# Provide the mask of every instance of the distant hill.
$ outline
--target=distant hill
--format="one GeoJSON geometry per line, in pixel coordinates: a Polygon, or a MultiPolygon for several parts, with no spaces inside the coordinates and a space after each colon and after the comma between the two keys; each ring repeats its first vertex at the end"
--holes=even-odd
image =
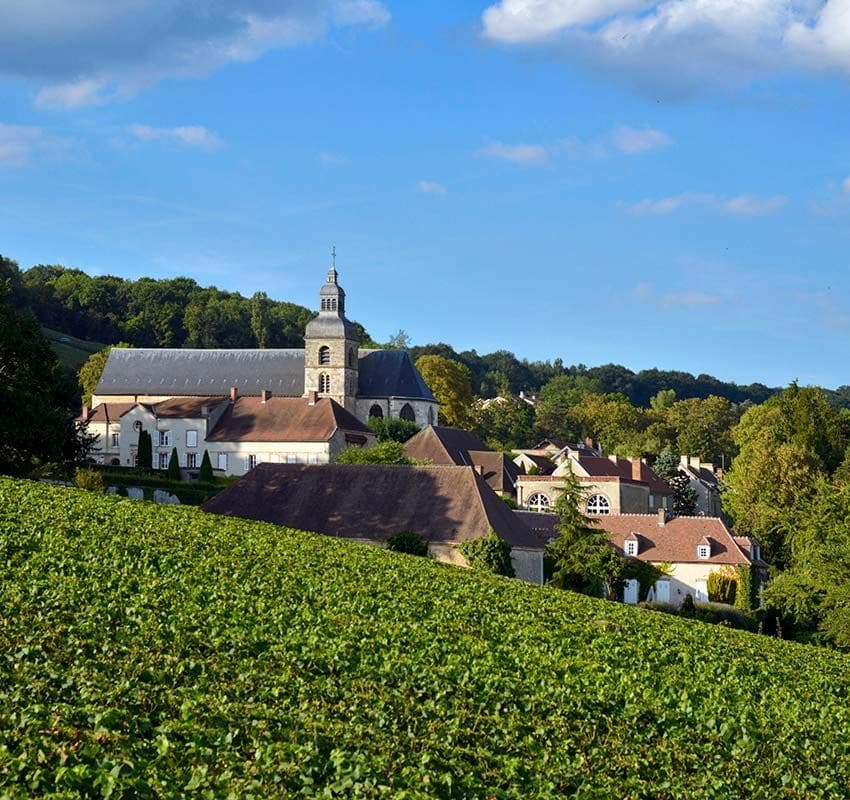
{"type": "Polygon", "coordinates": [[[42,332],[49,341],[61,364],[69,372],[76,373],[92,354],[102,349],[105,345],[99,342],[93,342],[71,336],[65,333],[42,327],[42,332]]]}
{"type": "Polygon", "coordinates": [[[478,798],[643,797],[840,797],[850,784],[846,731],[850,730],[850,661],[843,654],[677,618],[347,542],[255,523],[24,481],[0,480],[0,552],[4,553],[0,627],[5,656],[2,664],[0,794],[43,796],[206,796],[478,798]]]}

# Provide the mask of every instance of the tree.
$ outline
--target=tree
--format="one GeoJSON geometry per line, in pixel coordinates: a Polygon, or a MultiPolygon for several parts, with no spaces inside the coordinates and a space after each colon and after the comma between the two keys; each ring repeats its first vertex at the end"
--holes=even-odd
{"type": "Polygon", "coordinates": [[[411,531],[405,531],[393,535],[388,538],[386,544],[386,549],[411,555],[422,556],[427,556],[428,552],[428,547],[419,534],[411,531]]]}
{"type": "Polygon", "coordinates": [[[152,440],[150,434],[142,429],[139,433],[137,447],[137,466],[141,469],[151,471],[153,460],[152,447],[152,440]]]}
{"type": "Polygon", "coordinates": [[[704,399],[692,398],[674,403],[668,410],[666,416],[667,422],[676,432],[676,447],[679,453],[696,456],[704,460],[719,464],[730,460],[735,448],[731,430],[738,420],[738,414],[726,398],[711,396],[704,399]]]}
{"type": "Polygon", "coordinates": [[[167,468],[167,476],[169,480],[179,481],[181,476],[180,474],[180,470],[178,454],[176,447],[171,450],[171,452],[167,468]]]}
{"type": "Polygon", "coordinates": [[[663,413],[672,407],[676,400],[676,392],[672,389],[665,389],[660,391],[650,399],[650,407],[653,411],[663,413]]]}
{"type": "Polygon", "coordinates": [[[542,436],[574,441],[577,437],[576,423],[570,413],[586,394],[598,394],[602,388],[599,381],[583,375],[561,375],[554,378],[541,388],[535,410],[536,427],[542,436]]]}
{"type": "Polygon", "coordinates": [[[534,436],[534,412],[531,406],[522,400],[514,397],[475,402],[472,411],[472,426],[487,446],[495,450],[505,451],[532,446],[534,436]]]}
{"type": "Polygon", "coordinates": [[[472,569],[484,571],[508,577],[515,577],[515,573],[511,559],[511,547],[491,528],[486,536],[482,536],[460,543],[458,549],[472,569]]]}
{"type": "Polygon", "coordinates": [[[552,585],[597,597],[605,596],[615,597],[620,595],[625,581],[631,575],[632,569],[628,561],[611,546],[604,531],[593,527],[593,522],[580,510],[584,507],[587,492],[574,475],[570,474],[564,477],[564,484],[553,508],[559,518],[556,526],[559,536],[547,546],[547,556],[553,563],[552,585]]]}
{"type": "Polygon", "coordinates": [[[18,313],[11,307],[9,281],[0,281],[0,474],[27,475],[39,464],[76,462],[81,459],[80,442],[70,409],[72,390],[48,342],[42,334],[39,325],[31,316],[18,313]]]}
{"type": "Polygon", "coordinates": [[[403,329],[399,329],[397,333],[392,336],[384,346],[387,349],[409,350],[411,346],[411,340],[408,334],[403,329]]]}
{"type": "Polygon", "coordinates": [[[113,348],[130,348],[127,343],[122,342],[115,345],[110,345],[91,355],[77,373],[78,379],[82,392],[82,401],[84,406],[90,406],[95,388],[100,380],[104,367],[113,348]]]}
{"type": "Polygon", "coordinates": [[[470,423],[470,412],[473,400],[470,370],[463,363],[435,355],[425,355],[416,360],[416,367],[440,404],[440,418],[448,427],[466,428],[470,423]]]}
{"type": "Polygon", "coordinates": [[[378,442],[389,441],[394,441],[403,443],[419,432],[420,428],[415,422],[398,418],[390,417],[370,417],[368,421],[368,425],[377,436],[378,442]]]}
{"type": "Polygon", "coordinates": [[[662,452],[656,460],[653,468],[657,475],[667,482],[673,491],[673,510],[677,515],[686,516],[695,514],[697,507],[697,493],[691,485],[690,480],[686,473],[679,469],[680,457],[668,448],[662,452]]]}
{"type": "Polygon", "coordinates": [[[387,440],[366,448],[354,446],[347,448],[336,456],[335,462],[342,464],[374,464],[411,465],[416,463],[405,456],[402,443],[392,440],[387,440]]]}
{"type": "Polygon", "coordinates": [[[209,454],[209,453],[205,448],[199,472],[199,480],[207,482],[210,482],[214,480],[214,475],[209,454]]]}
{"type": "Polygon", "coordinates": [[[642,433],[648,424],[643,410],[633,407],[626,397],[618,394],[585,394],[569,413],[574,421],[579,438],[591,438],[599,442],[609,452],[617,452],[623,455],[642,455],[642,433]]]}
{"type": "Polygon", "coordinates": [[[271,304],[267,295],[263,292],[256,292],[251,299],[251,329],[258,347],[262,349],[268,346],[270,335],[271,304]]]}

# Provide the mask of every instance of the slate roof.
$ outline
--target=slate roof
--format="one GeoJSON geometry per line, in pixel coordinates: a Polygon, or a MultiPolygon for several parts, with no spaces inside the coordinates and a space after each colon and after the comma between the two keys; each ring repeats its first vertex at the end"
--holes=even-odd
{"type": "MultiPolygon", "coordinates": [[[[227,395],[232,386],[237,386],[240,395],[257,396],[265,388],[278,397],[301,397],[304,393],[304,349],[191,349],[113,348],[94,393],[98,395],[153,395],[206,396],[227,395]]],[[[369,398],[394,397],[436,401],[405,350],[364,350],[360,352],[358,396],[369,398]]]]}
{"type": "Polygon", "coordinates": [[[454,544],[487,534],[491,527],[513,547],[538,551],[542,549],[540,542],[472,468],[451,466],[327,465],[261,464],[203,506],[204,511],[266,522],[338,537],[382,542],[398,532],[413,531],[430,543],[454,544]]]}
{"type": "MultiPolygon", "coordinates": [[[[730,565],[745,565],[750,563],[749,551],[745,551],[720,518],[712,517],[678,517],[670,519],[662,526],[657,515],[628,514],[594,517],[592,521],[605,531],[611,544],[623,553],[625,540],[637,536],[639,543],[638,559],[652,562],[725,564],[730,565]],[[706,536],[711,542],[711,556],[707,559],[697,559],[697,545],[704,544],[706,536]]],[[[516,515],[535,533],[542,542],[547,542],[557,536],[554,526],[559,518],[555,515],[517,510],[516,515]]]]}
{"type": "Polygon", "coordinates": [[[426,461],[438,465],[474,466],[480,468],[485,481],[495,492],[515,493],[516,478],[521,474],[520,468],[503,453],[490,450],[475,434],[456,428],[428,425],[404,444],[405,456],[420,461],[426,461]]]}
{"type": "MultiPolygon", "coordinates": [[[[362,436],[364,441],[374,438],[374,433],[335,401],[328,398],[321,398],[311,405],[306,398],[269,398],[264,404],[258,397],[240,397],[226,409],[207,438],[207,442],[324,442],[329,440],[338,429],[362,436]]],[[[162,404],[157,404],[158,411],[162,404]]]]}

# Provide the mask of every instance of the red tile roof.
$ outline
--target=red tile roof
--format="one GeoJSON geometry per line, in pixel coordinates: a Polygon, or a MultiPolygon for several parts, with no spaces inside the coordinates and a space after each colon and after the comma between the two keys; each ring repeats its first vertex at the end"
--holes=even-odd
{"type": "MultiPolygon", "coordinates": [[[[577,460],[582,469],[592,476],[617,476],[624,480],[633,480],[632,463],[631,459],[616,457],[616,462],[612,458],[600,457],[579,456],[577,460]]],[[[651,493],[661,495],[673,495],[672,488],[647,465],[647,464],[640,462],[640,481],[648,485],[651,493]]]]}
{"type": "MultiPolygon", "coordinates": [[[[132,402],[124,402],[122,403],[103,403],[99,404],[90,410],[88,421],[98,423],[105,423],[110,424],[119,423],[121,416],[135,406],[136,404],[132,402]]],[[[83,421],[82,414],[76,418],[77,423],[83,421]]]]}
{"type": "Polygon", "coordinates": [[[205,416],[204,411],[210,411],[228,400],[223,397],[176,397],[151,404],[147,403],[143,404],[154,411],[158,418],[180,418],[197,419],[205,416]]]}
{"type": "Polygon", "coordinates": [[[374,440],[374,433],[332,399],[322,398],[311,405],[307,398],[270,397],[264,404],[259,397],[240,397],[225,410],[215,427],[207,437],[207,441],[218,442],[242,441],[247,442],[327,442],[338,429],[365,437],[369,440],[374,440]]]}
{"type": "Polygon", "coordinates": [[[204,505],[204,511],[274,523],[293,528],[346,538],[384,541],[390,536],[403,531],[416,531],[426,542],[452,544],[485,535],[491,527],[513,547],[540,551],[543,545],[472,468],[452,466],[328,465],[261,464],[204,505]]]}
{"type": "MultiPolygon", "coordinates": [[[[623,552],[625,540],[636,536],[640,543],[637,559],[654,562],[727,564],[732,565],[745,565],[750,563],[749,553],[740,546],[732,532],[728,529],[719,517],[678,517],[668,520],[665,525],[659,525],[657,515],[626,514],[595,517],[591,520],[607,533],[609,539],[616,548],[623,552]],[[711,540],[711,556],[707,559],[698,559],[697,546],[704,543],[706,538],[711,540]]],[[[548,541],[557,536],[555,528],[558,519],[556,515],[517,511],[517,515],[543,541],[548,541]]]]}

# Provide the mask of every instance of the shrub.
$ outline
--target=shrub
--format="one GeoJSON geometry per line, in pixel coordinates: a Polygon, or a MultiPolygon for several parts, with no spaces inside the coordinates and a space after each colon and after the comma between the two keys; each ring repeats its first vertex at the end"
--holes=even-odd
{"type": "Polygon", "coordinates": [[[410,531],[406,531],[394,535],[388,538],[386,544],[386,548],[392,551],[405,553],[418,556],[426,556],[428,553],[428,546],[417,533],[410,531]]]}
{"type": "Polygon", "coordinates": [[[167,479],[175,481],[179,481],[181,477],[178,455],[176,447],[172,449],[167,468],[167,479]]]}
{"type": "Polygon", "coordinates": [[[146,470],[151,470],[153,462],[152,441],[150,434],[146,430],[141,430],[138,437],[137,452],[137,465],[139,469],[146,470]]]}
{"type": "Polygon", "coordinates": [[[639,604],[639,606],[648,610],[675,616],[679,616],[679,609],[673,604],[669,602],[657,601],[647,601],[639,604]]]}
{"type": "Polygon", "coordinates": [[[718,624],[742,630],[755,631],[757,627],[757,620],[752,616],[726,603],[700,602],[695,604],[695,618],[701,621],[713,624],[718,624]]]}
{"type": "Polygon", "coordinates": [[[511,550],[510,545],[491,529],[487,535],[466,541],[460,544],[458,548],[472,569],[485,571],[509,577],[516,577],[511,559],[511,550]]]}
{"type": "Polygon", "coordinates": [[[691,594],[687,593],[684,598],[679,610],[679,616],[686,618],[696,618],[696,610],[694,600],[691,594]]]}
{"type": "Polygon", "coordinates": [[[420,428],[415,422],[398,418],[383,418],[371,417],[368,421],[368,425],[377,436],[378,442],[391,441],[403,443],[419,432],[420,428]]]}
{"type": "Polygon", "coordinates": [[[366,448],[354,446],[347,448],[336,456],[335,462],[343,464],[379,464],[402,465],[413,465],[413,461],[405,456],[402,444],[392,440],[387,440],[366,448]]]}
{"type": "Polygon", "coordinates": [[[707,584],[707,589],[709,601],[715,603],[721,603],[731,605],[735,603],[737,587],[737,578],[721,572],[711,572],[708,577],[707,584]]]}
{"type": "Polygon", "coordinates": [[[735,601],[735,606],[740,610],[746,612],[751,612],[758,606],[757,589],[757,584],[755,575],[756,567],[752,565],[743,565],[736,568],[738,589],[735,601]]]}
{"type": "Polygon", "coordinates": [[[74,480],[75,485],[79,488],[95,492],[104,493],[106,488],[102,474],[96,470],[88,468],[78,468],[75,473],[74,480]]]}
{"type": "Polygon", "coordinates": [[[501,495],[501,499],[505,502],[506,505],[513,510],[516,510],[518,507],[516,500],[512,497],[508,495],[501,495]]]}
{"type": "Polygon", "coordinates": [[[527,475],[532,476],[536,476],[540,474],[540,470],[538,466],[532,464],[527,471],[527,475]]]}
{"type": "Polygon", "coordinates": [[[200,481],[211,482],[214,480],[214,475],[209,454],[205,449],[201,464],[198,477],[200,481]]]}

